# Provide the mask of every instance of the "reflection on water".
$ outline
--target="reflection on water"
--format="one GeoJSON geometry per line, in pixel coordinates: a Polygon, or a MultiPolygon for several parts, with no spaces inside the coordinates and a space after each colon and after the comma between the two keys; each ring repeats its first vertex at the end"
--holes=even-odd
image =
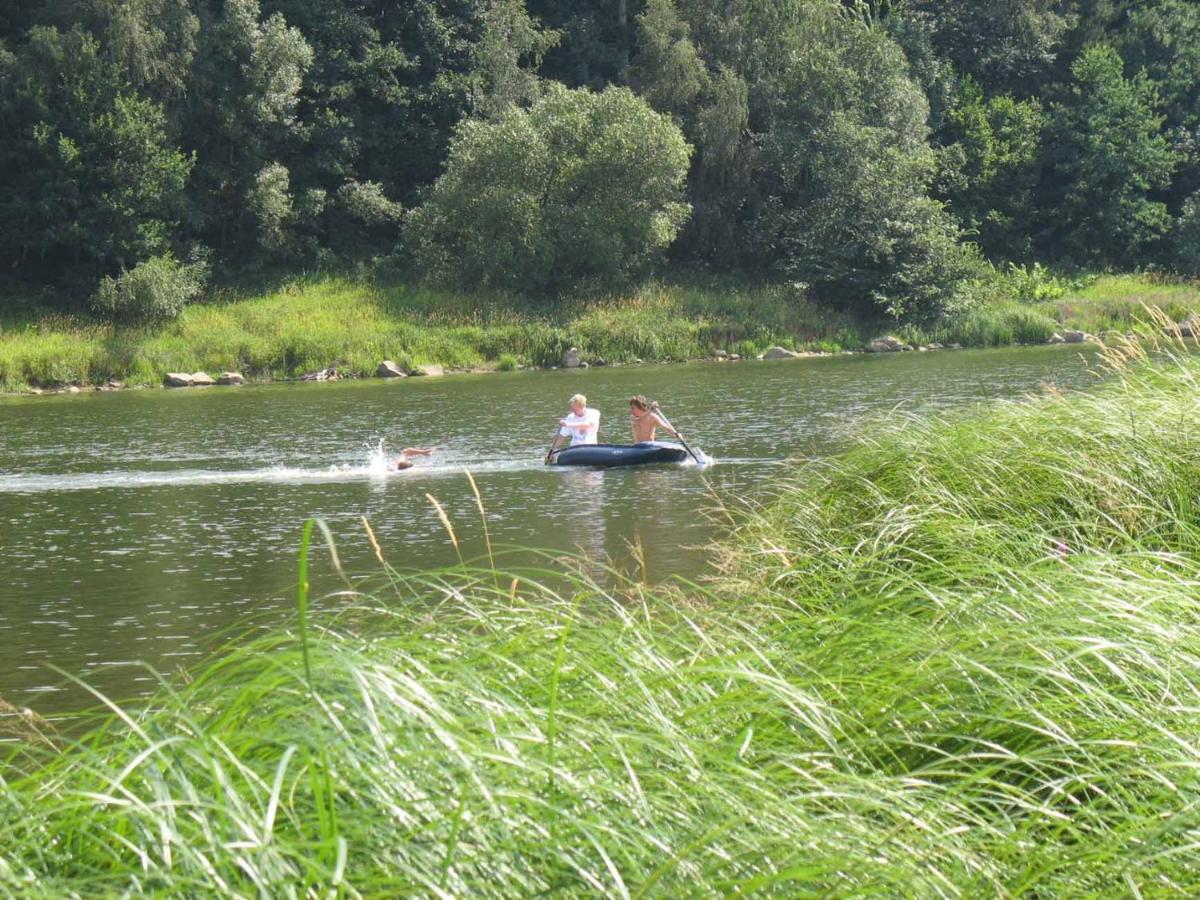
{"type": "MultiPolygon", "coordinates": [[[[784,459],[829,453],[898,405],[913,410],[954,407],[1043,389],[1084,387],[1093,381],[1074,350],[1040,349],[556,372],[160,392],[0,399],[0,639],[8,650],[0,675],[0,698],[48,711],[83,702],[75,689],[66,691],[48,663],[79,674],[119,697],[144,689],[152,675],[125,663],[142,660],[166,672],[196,660],[214,634],[250,614],[275,622],[291,614],[299,525],[311,514],[327,519],[348,571],[369,572],[377,563],[360,521],[369,518],[389,563],[404,569],[449,564],[455,557],[426,493],[443,503],[467,556],[483,557],[484,543],[474,497],[461,471],[469,466],[483,495],[495,545],[581,552],[595,565],[640,569],[640,547],[648,580],[702,575],[707,563],[705,545],[719,532],[706,513],[714,495],[730,500],[751,496],[777,475],[784,459]],[[623,414],[628,396],[640,392],[659,398],[672,421],[718,464],[591,471],[542,466],[546,439],[570,395],[581,389],[606,415],[601,440],[629,440],[623,414]],[[436,455],[401,473],[388,467],[395,450],[406,445],[435,445],[436,455]]],[[[339,586],[319,552],[313,577],[318,590],[339,586]]]]}
{"type": "Polygon", "coordinates": [[[572,513],[567,518],[566,538],[574,546],[591,566],[590,573],[595,578],[601,577],[601,567],[611,564],[612,558],[619,558],[617,554],[612,554],[607,544],[605,479],[607,472],[603,470],[571,469],[565,468],[555,473],[561,475],[562,486],[557,493],[551,512],[564,508],[572,513]]]}

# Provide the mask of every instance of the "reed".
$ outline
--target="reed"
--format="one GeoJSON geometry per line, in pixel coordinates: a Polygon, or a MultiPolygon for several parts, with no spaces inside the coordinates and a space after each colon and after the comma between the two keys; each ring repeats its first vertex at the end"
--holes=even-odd
{"type": "Polygon", "coordinates": [[[454,548],[460,564],[464,563],[459,543],[451,521],[440,502],[430,493],[426,493],[426,498],[434,509],[454,548]]]}
{"type": "Polygon", "coordinates": [[[386,567],[387,564],[380,545],[373,529],[369,521],[366,516],[360,516],[361,520],[373,551],[381,566],[386,567]]]}
{"type": "Polygon", "coordinates": [[[464,472],[472,491],[480,518],[488,561],[490,568],[495,572],[495,560],[490,535],[486,510],[477,484],[469,469],[464,468],[464,472]]]}

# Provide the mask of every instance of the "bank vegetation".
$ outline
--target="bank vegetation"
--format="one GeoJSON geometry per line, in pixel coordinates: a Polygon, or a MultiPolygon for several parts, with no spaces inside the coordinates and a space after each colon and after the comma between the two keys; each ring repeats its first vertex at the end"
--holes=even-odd
{"type": "Polygon", "coordinates": [[[975,287],[988,298],[977,307],[924,325],[899,322],[892,317],[840,313],[813,301],[795,284],[696,275],[649,281],[635,291],[568,303],[538,303],[512,294],[453,291],[361,274],[287,279],[272,290],[231,292],[187,307],[176,320],[136,325],[107,322],[90,316],[29,312],[0,320],[0,390],[15,391],[122,383],[127,386],[161,385],[166,372],[236,371],[258,381],[290,379],[334,366],[342,377],[371,377],[385,358],[410,371],[434,363],[450,370],[508,370],[561,365],[565,351],[574,346],[583,361],[623,364],[706,359],[722,353],[750,359],[777,345],[795,351],[834,353],[860,350],[875,338],[892,333],[911,345],[986,347],[1045,343],[1060,331],[1074,329],[1098,336],[1125,334],[1150,306],[1178,323],[1200,307],[1200,289],[1192,282],[1143,276],[1111,276],[1072,280],[1020,268],[998,273],[975,287]]]}

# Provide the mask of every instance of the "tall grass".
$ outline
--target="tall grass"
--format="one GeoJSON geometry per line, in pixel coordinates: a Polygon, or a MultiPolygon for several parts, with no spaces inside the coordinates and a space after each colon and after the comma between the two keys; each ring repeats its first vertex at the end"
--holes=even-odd
{"type": "Polygon", "coordinates": [[[1036,402],[997,403],[983,418],[898,417],[844,456],[805,467],[802,482],[783,484],[778,498],[743,525],[732,559],[734,571],[748,563],[751,582],[760,586],[764,577],[784,589],[792,583],[808,585],[813,599],[829,600],[845,592],[873,592],[913,576],[924,582],[966,582],[999,565],[1002,572],[1050,558],[1050,548],[1065,544],[1072,554],[1110,554],[1116,552],[1191,552],[1199,548],[1192,498],[1200,492],[1200,453],[1193,439],[1200,415],[1196,402],[1198,365],[1182,341],[1167,347],[1155,335],[1170,324],[1161,314],[1142,342],[1124,341],[1106,351],[1098,375],[1119,368],[1121,378],[1109,388],[1089,395],[1060,395],[1052,389],[1036,402]],[[1125,370],[1129,358],[1142,360],[1136,368],[1125,370]]]}
{"type": "Polygon", "coordinates": [[[726,546],[722,579],[709,590],[588,579],[587,568],[549,557],[543,570],[500,574],[490,566],[406,576],[383,564],[373,583],[306,606],[307,628],[263,638],[210,663],[186,686],[164,689],[144,711],[117,711],[77,742],[30,740],[0,770],[0,889],[25,896],[139,893],[524,895],[542,893],[678,896],[734,893],[943,896],[1159,895],[1200,890],[1200,605],[1197,360],[1165,348],[1090,396],[1046,395],[963,420],[913,420],[831,462],[804,465],[764,508],[743,520],[726,546]]]}
{"type": "Polygon", "coordinates": [[[1035,304],[1036,309],[1055,320],[1094,334],[1110,332],[1127,332],[1143,317],[1145,307],[1157,308],[1173,321],[1181,321],[1190,313],[1200,309],[1200,282],[1171,280],[1147,275],[1101,275],[1066,293],[1063,297],[1035,304]]]}
{"type": "Polygon", "coordinates": [[[1044,344],[1064,326],[1041,310],[1010,301],[994,303],[965,312],[943,322],[927,327],[908,337],[910,343],[926,343],[959,344],[965,347],[996,347],[1017,344],[1044,344]]]}
{"type": "Polygon", "coordinates": [[[754,353],[781,340],[793,346],[808,336],[847,335],[841,319],[804,306],[809,324],[801,327],[795,302],[779,286],[731,287],[732,282],[698,282],[669,286],[653,283],[631,294],[549,305],[499,296],[460,294],[357,278],[315,276],[294,280],[265,295],[229,296],[188,307],[176,322],[150,328],[120,328],[75,317],[31,318],[0,324],[0,387],[103,382],[113,377],[134,384],[158,384],[167,371],[236,370],[257,378],[287,378],[336,364],[344,374],[371,375],[384,357],[409,367],[432,363],[465,368],[513,368],[518,365],[558,366],[566,349],[575,346],[584,357],[619,362],[696,358],[720,347],[754,353]]]}
{"type": "Polygon", "coordinates": [[[574,345],[584,358],[613,362],[679,360],[708,356],[717,348],[751,357],[776,344],[799,350],[856,350],[881,333],[897,332],[910,342],[989,346],[1043,342],[1065,326],[1096,333],[1127,330],[1145,305],[1162,307],[1178,321],[1200,304],[1195,284],[1158,284],[1143,276],[1106,276],[1053,300],[1035,301],[1013,295],[1032,277],[1000,276],[989,299],[977,308],[941,322],[901,328],[894,320],[857,318],[810,302],[801,285],[679,273],[672,280],[651,281],[628,293],[552,303],[507,296],[464,294],[381,280],[369,276],[309,276],[293,279],[264,294],[227,294],[187,308],[176,322],[154,327],[125,329],[79,317],[39,316],[27,310],[0,325],[0,390],[40,385],[102,383],[113,378],[132,384],[159,384],[167,371],[236,371],[260,379],[292,377],[336,364],[343,374],[370,376],[385,357],[410,368],[431,363],[460,368],[510,368],[558,365],[565,350],[574,345]]]}

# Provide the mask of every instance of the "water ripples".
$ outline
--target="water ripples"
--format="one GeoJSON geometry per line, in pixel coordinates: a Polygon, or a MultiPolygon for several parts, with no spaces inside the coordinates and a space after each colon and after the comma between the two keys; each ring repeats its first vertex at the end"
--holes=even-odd
{"type": "MultiPolygon", "coordinates": [[[[717,496],[736,503],[779,475],[782,460],[831,452],[899,404],[908,409],[944,408],[1037,390],[1048,380],[1066,388],[1092,382],[1075,353],[1028,350],[896,357],[533,373],[222,390],[125,392],[0,402],[0,641],[10,650],[0,671],[0,697],[47,712],[94,703],[49,666],[76,673],[118,698],[141,693],[155,683],[152,668],[168,673],[197,659],[247,621],[278,623],[292,614],[298,529],[310,514],[326,518],[348,571],[370,572],[377,564],[360,519],[369,519],[389,564],[420,569],[456,559],[427,493],[444,505],[467,556],[483,555],[483,537],[473,494],[461,471],[469,466],[482,492],[495,545],[574,551],[620,566],[632,565],[631,546],[644,550],[647,578],[702,577],[709,562],[705,544],[720,533],[707,514],[717,496]],[[634,393],[655,395],[692,444],[718,458],[717,466],[591,471],[542,466],[555,422],[577,389],[603,412],[601,440],[625,439],[625,400],[634,393]],[[394,452],[405,445],[437,447],[435,455],[400,473],[390,468],[394,452]]],[[[342,585],[319,551],[311,574],[318,594],[342,585]]]]}

